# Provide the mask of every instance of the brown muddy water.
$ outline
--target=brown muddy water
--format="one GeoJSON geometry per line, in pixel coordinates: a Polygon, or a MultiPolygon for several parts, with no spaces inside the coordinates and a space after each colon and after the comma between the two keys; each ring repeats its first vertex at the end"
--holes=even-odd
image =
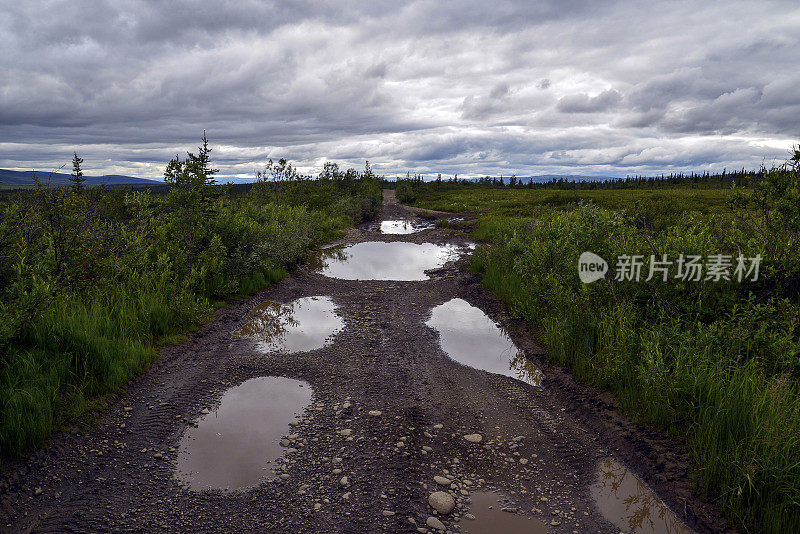
{"type": "Polygon", "coordinates": [[[333,335],[339,332],[344,327],[344,321],[336,312],[336,306],[330,297],[323,296],[314,296],[297,299],[287,304],[267,301],[255,308],[248,316],[252,320],[235,332],[238,335],[254,338],[260,351],[266,353],[278,352],[283,353],[300,352],[316,350],[325,346],[333,335]]]}
{"type": "Polygon", "coordinates": [[[524,515],[503,511],[504,507],[509,506],[501,501],[501,496],[492,492],[475,492],[470,495],[471,504],[469,506],[469,513],[476,519],[469,519],[465,518],[460,521],[461,531],[466,534],[538,534],[548,532],[547,526],[539,519],[524,515]]]}
{"type": "Polygon", "coordinates": [[[176,466],[176,477],[193,490],[213,489],[234,490],[250,487],[262,480],[275,477],[270,465],[284,453],[279,440],[290,431],[290,424],[310,402],[313,390],[306,382],[282,377],[269,376],[251,379],[224,392],[218,407],[201,417],[197,427],[189,427],[181,439],[176,466]]]}
{"type": "Polygon", "coordinates": [[[322,250],[316,266],[322,274],[329,277],[350,280],[376,280],[421,281],[429,278],[424,271],[441,267],[449,261],[457,259],[459,255],[467,251],[469,247],[461,247],[457,245],[438,245],[431,243],[416,244],[407,242],[362,242],[350,246],[326,248],[322,250]]]}
{"type": "Polygon", "coordinates": [[[624,466],[609,459],[600,463],[598,471],[598,481],[591,489],[592,495],[604,517],[626,533],[647,534],[687,534],[691,532],[666,506],[649,488],[624,466]]]}
{"type": "Polygon", "coordinates": [[[430,319],[425,323],[439,332],[441,348],[455,361],[474,368],[515,378],[535,386],[540,386],[543,376],[540,370],[524,356],[505,332],[500,328],[482,311],[462,299],[455,298],[433,308],[430,319]]]}
{"type": "Polygon", "coordinates": [[[430,223],[414,220],[403,219],[405,220],[384,220],[380,222],[379,231],[384,234],[409,234],[432,228],[434,226],[430,223]]]}

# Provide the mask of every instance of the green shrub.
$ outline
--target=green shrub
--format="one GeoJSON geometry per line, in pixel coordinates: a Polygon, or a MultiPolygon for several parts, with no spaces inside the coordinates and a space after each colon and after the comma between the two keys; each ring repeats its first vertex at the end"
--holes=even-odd
{"type": "Polygon", "coordinates": [[[251,293],[283,278],[289,269],[304,259],[313,248],[340,235],[342,227],[374,214],[380,206],[379,180],[372,175],[352,173],[337,180],[297,180],[254,187],[250,195],[230,196],[214,185],[205,141],[199,155],[171,161],[165,173],[172,189],[166,195],[95,188],[83,190],[39,187],[0,201],[0,458],[22,454],[41,444],[52,431],[96,405],[102,396],[119,390],[129,378],[147,367],[156,355],[155,344],[203,322],[218,300],[251,293]]]}
{"type": "Polygon", "coordinates": [[[512,312],[536,325],[550,358],[571,369],[578,379],[612,391],[626,411],[641,421],[656,424],[685,437],[697,466],[699,486],[721,497],[722,508],[734,520],[758,531],[781,532],[800,530],[800,374],[800,307],[796,299],[763,288],[775,288],[786,281],[788,270],[769,254],[773,236],[760,237],[737,217],[685,212],[659,231],[642,224],[635,212],[604,209],[584,202],[573,209],[546,208],[535,218],[483,217],[474,235],[493,244],[474,253],[471,266],[483,274],[483,283],[507,303],[512,312]],[[590,250],[609,260],[621,254],[702,254],[761,255],[768,259],[758,282],[612,282],[608,279],[583,285],[577,275],[578,256],[590,250]]]}

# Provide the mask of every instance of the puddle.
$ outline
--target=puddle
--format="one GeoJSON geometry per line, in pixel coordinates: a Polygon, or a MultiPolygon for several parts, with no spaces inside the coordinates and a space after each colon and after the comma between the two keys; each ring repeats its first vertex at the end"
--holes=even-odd
{"type": "Polygon", "coordinates": [[[599,465],[598,482],[590,488],[592,495],[604,517],[624,532],[656,534],[687,534],[691,532],[666,506],[652,491],[625,467],[611,460],[605,460],[599,465]]]}
{"type": "Polygon", "coordinates": [[[234,334],[256,338],[259,350],[266,353],[273,352],[299,352],[316,350],[325,346],[328,339],[343,328],[344,322],[336,312],[336,305],[329,297],[321,296],[300,298],[288,304],[273,302],[266,302],[260,305],[250,313],[251,321],[236,331],[234,334]]]}
{"type": "Polygon", "coordinates": [[[225,392],[217,409],[201,417],[197,427],[189,427],[181,439],[177,461],[176,477],[192,489],[199,490],[209,488],[227,490],[235,490],[252,486],[264,479],[274,478],[269,464],[284,453],[278,441],[290,431],[289,423],[311,402],[312,388],[305,382],[288,378],[271,376],[251,379],[225,392]]]}
{"type": "Polygon", "coordinates": [[[490,318],[479,309],[461,299],[457,298],[433,308],[431,317],[425,324],[439,331],[441,348],[454,360],[474,368],[515,378],[535,386],[540,386],[543,376],[540,370],[524,356],[523,352],[518,349],[505,332],[498,327],[490,318]]]}
{"type": "Polygon", "coordinates": [[[351,280],[383,280],[416,281],[429,279],[424,271],[441,267],[447,262],[455,259],[468,248],[455,245],[438,245],[431,243],[418,244],[403,242],[363,242],[354,245],[323,250],[319,258],[318,269],[321,269],[322,274],[330,277],[351,280]]]}
{"type": "Polygon", "coordinates": [[[415,220],[385,220],[380,223],[379,231],[384,234],[409,234],[421,231],[427,229],[433,228],[433,225],[429,223],[415,220]]]}
{"type": "Polygon", "coordinates": [[[491,492],[477,492],[470,495],[471,502],[468,512],[474,516],[474,520],[464,518],[459,523],[462,532],[469,534],[494,534],[498,533],[511,534],[533,534],[546,533],[548,529],[544,523],[538,519],[528,516],[502,511],[503,506],[508,506],[500,501],[501,496],[491,492]]]}

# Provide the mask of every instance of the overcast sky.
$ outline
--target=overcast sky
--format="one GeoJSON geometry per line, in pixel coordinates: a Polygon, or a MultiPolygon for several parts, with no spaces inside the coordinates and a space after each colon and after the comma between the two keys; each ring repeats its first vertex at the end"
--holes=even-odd
{"type": "Polygon", "coordinates": [[[366,159],[383,174],[413,172],[471,175],[530,175],[554,173],[609,175],[749,167],[783,161],[791,144],[800,142],[800,7],[797,1],[699,2],[604,2],[600,0],[498,1],[273,1],[95,0],[45,1],[3,2],[0,11],[0,168],[48,170],[69,163],[74,149],[84,158],[86,174],[115,173],[157,178],[174,153],[194,150],[204,128],[215,149],[212,156],[223,175],[251,176],[271,158],[288,158],[306,172],[318,172],[326,160],[361,168],[366,159]]]}

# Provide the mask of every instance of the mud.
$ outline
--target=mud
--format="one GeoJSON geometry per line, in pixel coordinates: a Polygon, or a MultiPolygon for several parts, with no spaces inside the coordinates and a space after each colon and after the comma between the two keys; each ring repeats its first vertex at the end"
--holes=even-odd
{"type": "MultiPolygon", "coordinates": [[[[6,464],[0,477],[0,526],[10,532],[118,531],[223,532],[424,532],[438,521],[455,533],[466,523],[470,496],[482,491],[501,491],[525,517],[534,517],[552,532],[620,532],[596,506],[591,489],[598,481],[597,464],[610,456],[634,471],[684,523],[697,532],[723,531],[727,528],[712,504],[690,494],[687,450],[681,443],[619,415],[610,397],[575,383],[568,372],[548,363],[529,326],[508,316],[503,305],[481,287],[479,277],[466,271],[464,257],[429,272],[425,281],[349,280],[327,277],[309,268],[300,268],[279,284],[218,311],[214,319],[180,345],[162,348],[159,360],[129,386],[89,428],[61,433],[26,460],[6,464]],[[182,436],[231,388],[265,375],[303,380],[314,388],[311,403],[283,438],[290,449],[274,465],[276,476],[239,491],[195,491],[180,485],[176,473],[182,436]],[[542,388],[462,365],[442,351],[437,331],[425,325],[433,308],[457,297],[480,309],[506,330],[516,346],[543,372],[542,388]],[[265,355],[253,339],[234,334],[265,301],[287,303],[310,296],[329,296],[345,324],[330,343],[314,351],[265,355]],[[450,513],[437,513],[428,502],[431,493],[446,491],[456,500],[450,513]]],[[[370,241],[463,245],[469,240],[457,231],[438,228],[405,235],[382,234],[355,228],[339,243],[345,246],[370,241]]],[[[383,219],[394,219],[437,214],[403,208],[386,195],[383,219]]],[[[220,447],[219,456],[237,454],[220,447]]],[[[469,226],[469,216],[458,226],[469,226]]]]}

